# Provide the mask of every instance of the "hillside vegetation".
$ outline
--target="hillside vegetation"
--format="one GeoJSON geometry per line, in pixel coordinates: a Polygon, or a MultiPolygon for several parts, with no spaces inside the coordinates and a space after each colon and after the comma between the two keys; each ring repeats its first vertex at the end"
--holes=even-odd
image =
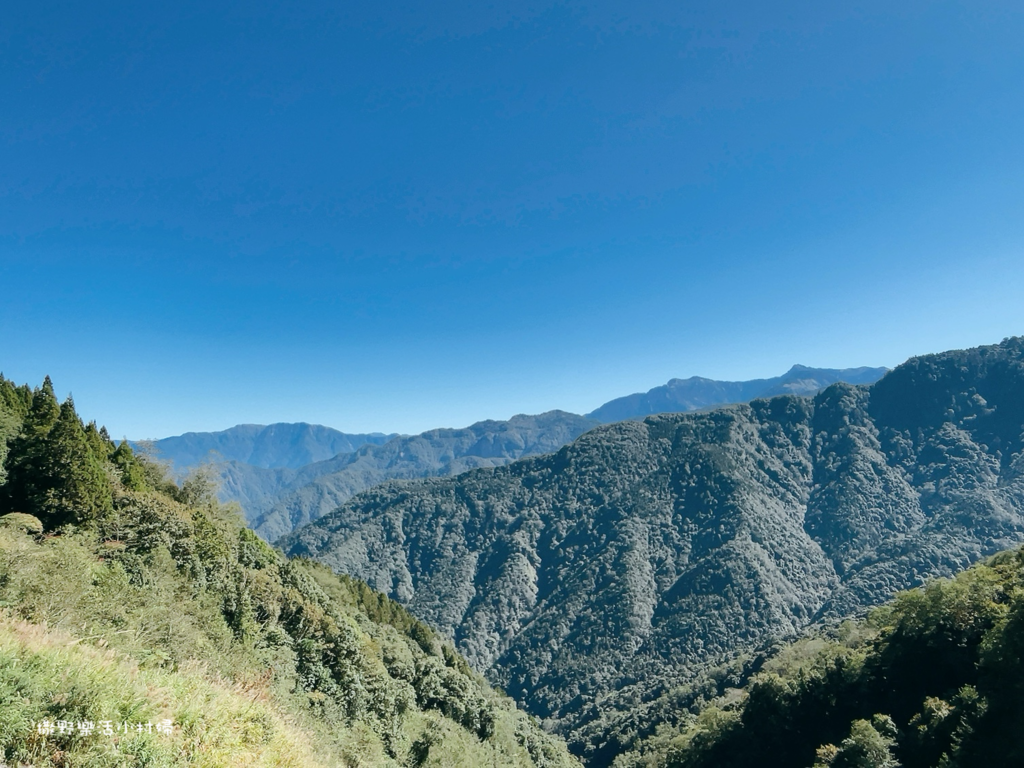
{"type": "Polygon", "coordinates": [[[901,595],[860,622],[851,622],[827,632],[818,632],[779,649],[741,689],[732,689],[704,704],[693,703],[679,726],[664,729],[615,761],[616,768],[870,768],[956,768],[1024,765],[1024,554],[1024,550],[1004,553],[949,580],[940,580],[901,595]]]}
{"type": "Polygon", "coordinates": [[[45,766],[114,766],[143,765],[390,766],[463,765],[569,766],[575,764],[562,745],[480,680],[455,651],[397,604],[362,584],[312,563],[284,558],[243,526],[237,511],[216,501],[211,483],[199,474],[177,485],[167,480],[159,466],[135,455],[126,442],[116,446],[101,428],[81,422],[70,399],[59,405],[48,380],[36,391],[0,379],[0,653],[0,747],[7,762],[45,766]],[[172,733],[45,732],[44,723],[159,722],[173,722],[172,733]]]}
{"type": "Polygon", "coordinates": [[[381,485],[356,497],[331,514],[280,541],[286,552],[314,558],[385,592],[455,641],[471,664],[570,739],[570,746],[594,765],[604,765],[666,713],[645,709],[667,692],[688,687],[705,671],[781,636],[795,634],[816,621],[856,614],[932,577],[953,575],[984,557],[1024,541],[1024,340],[1017,338],[992,346],[911,359],[870,387],[836,383],[813,397],[781,396],[706,412],[655,416],[596,428],[554,454],[445,479],[381,485]]]}

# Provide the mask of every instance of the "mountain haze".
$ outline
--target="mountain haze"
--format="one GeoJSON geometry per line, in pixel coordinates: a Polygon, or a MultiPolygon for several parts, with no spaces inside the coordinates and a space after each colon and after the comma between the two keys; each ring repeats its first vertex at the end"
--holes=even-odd
{"type": "MultiPolygon", "coordinates": [[[[462,429],[435,429],[418,435],[397,437],[382,445],[365,445],[355,452],[302,468],[285,481],[269,509],[254,506],[249,509],[250,524],[259,535],[271,541],[302,525],[320,518],[359,492],[387,480],[454,475],[472,468],[498,466],[522,457],[552,452],[597,425],[597,421],[562,411],[551,411],[540,415],[517,415],[506,421],[482,421],[462,429]]],[[[245,469],[236,466],[224,468],[223,476],[227,487],[243,485],[236,479],[245,469]]]]}
{"type": "Polygon", "coordinates": [[[604,423],[610,423],[627,419],[634,419],[658,413],[691,411],[724,404],[748,402],[756,398],[763,398],[783,394],[812,395],[834,383],[871,384],[881,378],[889,369],[864,367],[845,369],[824,369],[795,365],[788,372],[779,377],[738,382],[720,381],[698,377],[671,380],[666,384],[652,389],[645,393],[638,393],[612,400],[586,415],[604,423]]]}
{"type": "Polygon", "coordinates": [[[182,470],[209,461],[235,461],[263,468],[297,468],[311,463],[328,459],[340,453],[349,453],[366,444],[381,444],[395,436],[381,433],[349,434],[328,427],[303,423],[277,423],[269,425],[240,425],[218,432],[190,432],[178,436],[163,438],[150,443],[159,459],[171,462],[175,469],[182,470]]]}
{"type": "Polygon", "coordinates": [[[307,555],[383,590],[453,640],[474,666],[569,738],[574,750],[600,764],[611,759],[624,736],[616,730],[636,704],[744,648],[800,630],[816,620],[859,612],[928,577],[953,574],[982,557],[1024,541],[1024,339],[1014,338],[993,346],[914,358],[869,387],[837,383],[812,397],[784,395],[704,412],[654,416],[595,428],[554,454],[443,479],[377,486],[278,543],[290,554],[307,555]]]}

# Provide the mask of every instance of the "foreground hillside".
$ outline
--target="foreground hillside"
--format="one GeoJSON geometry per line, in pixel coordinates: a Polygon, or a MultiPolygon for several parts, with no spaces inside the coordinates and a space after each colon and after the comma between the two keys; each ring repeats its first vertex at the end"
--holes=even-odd
{"type": "Polygon", "coordinates": [[[681,723],[643,741],[615,761],[616,768],[806,768],[897,768],[953,768],[1024,765],[1024,556],[1024,550],[1003,553],[949,581],[938,581],[902,595],[863,620],[809,635],[776,651],[742,687],[723,690],[708,703],[693,695],[678,715],[681,723]]]}
{"type": "Polygon", "coordinates": [[[48,381],[36,391],[0,382],[0,760],[36,765],[371,766],[481,765],[566,766],[574,764],[562,744],[545,734],[507,699],[490,690],[451,648],[396,604],[356,582],[308,562],[285,560],[242,525],[236,513],[215,501],[212,486],[200,475],[177,486],[165,479],[160,468],[134,455],[126,443],[116,447],[101,429],[81,423],[70,400],[59,406],[48,381]]]}
{"type": "Polygon", "coordinates": [[[279,543],[290,553],[308,555],[383,590],[451,638],[474,666],[569,738],[574,750],[604,765],[636,732],[636,708],[744,649],[799,631],[816,620],[859,612],[931,577],[954,574],[982,557],[1024,542],[1024,339],[1009,339],[999,345],[912,359],[870,387],[835,384],[813,398],[784,396],[704,413],[666,415],[594,429],[555,454],[447,479],[378,486],[279,543]]]}

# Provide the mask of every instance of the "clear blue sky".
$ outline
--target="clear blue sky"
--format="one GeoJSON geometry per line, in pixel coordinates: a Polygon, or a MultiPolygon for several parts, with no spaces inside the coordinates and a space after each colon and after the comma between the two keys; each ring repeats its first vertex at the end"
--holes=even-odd
{"type": "Polygon", "coordinates": [[[60,393],[73,392],[81,413],[135,439],[226,427],[241,422],[310,421],[350,431],[415,431],[556,408],[584,412],[613,397],[693,374],[738,380],[779,374],[794,363],[835,367],[897,364],[912,354],[998,341],[1024,332],[1024,8],[1019,2],[917,2],[416,3],[14,2],[0,10],[0,372],[36,384],[49,372],[60,393]]]}

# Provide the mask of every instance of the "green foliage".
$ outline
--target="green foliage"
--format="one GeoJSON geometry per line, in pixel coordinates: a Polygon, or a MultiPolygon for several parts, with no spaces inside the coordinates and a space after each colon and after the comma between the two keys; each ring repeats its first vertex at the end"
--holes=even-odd
{"type": "MultiPolygon", "coordinates": [[[[73,644],[94,645],[118,654],[119,675],[127,664],[157,673],[204,669],[209,684],[234,686],[265,703],[259,719],[243,718],[253,732],[280,730],[284,720],[297,722],[320,755],[333,755],[344,765],[397,765],[411,759],[456,765],[573,766],[565,749],[482,683],[454,651],[402,609],[355,580],[341,578],[309,562],[289,561],[243,526],[236,506],[219,504],[209,472],[198,471],[177,487],[149,459],[110,441],[104,430],[82,425],[70,399],[57,407],[49,380],[33,396],[7,461],[11,481],[0,488],[7,505],[19,504],[20,510],[0,516],[0,608],[13,620],[73,632],[73,644]]],[[[162,749],[159,743],[119,744],[115,752],[97,757],[88,745],[71,739],[42,743],[24,723],[43,713],[99,718],[100,702],[115,710],[146,708],[144,702],[129,703],[93,680],[75,707],[62,693],[52,664],[36,670],[21,684],[16,661],[0,658],[0,749],[45,764],[127,765],[130,753],[142,764],[236,764],[227,747],[213,763],[198,746],[162,749]]],[[[244,738],[234,743],[238,764],[302,764],[300,748],[291,759],[278,749],[268,763],[250,757],[263,751],[244,738]]],[[[181,715],[198,732],[208,733],[216,717],[203,706],[181,715]]],[[[214,727],[220,744],[231,741],[214,727]]]]}
{"type": "Polygon", "coordinates": [[[110,455],[110,460],[120,473],[120,482],[128,491],[142,491],[151,490],[144,464],[136,456],[127,440],[123,440],[110,455]]]}
{"type": "Polygon", "coordinates": [[[828,745],[818,749],[814,768],[899,768],[900,764],[893,756],[892,750],[896,743],[893,737],[896,729],[891,719],[883,715],[877,715],[870,721],[861,719],[852,722],[849,736],[841,742],[838,748],[828,745]]]}
{"type": "MultiPolygon", "coordinates": [[[[22,415],[18,413],[9,405],[4,402],[0,402],[0,487],[7,481],[6,463],[9,450],[9,442],[18,434],[21,424],[22,415]]],[[[3,391],[3,386],[6,382],[0,381],[0,391],[3,391]]]]}
{"type": "Polygon", "coordinates": [[[724,711],[709,707],[675,736],[663,733],[637,746],[635,755],[621,755],[617,765],[660,765],[693,768],[798,768],[813,764],[817,768],[966,768],[974,765],[1024,765],[1024,751],[1018,737],[1024,719],[1024,549],[995,557],[949,580],[940,580],[901,595],[860,623],[868,631],[844,630],[830,637],[819,635],[783,649],[724,711]],[[810,656],[798,649],[802,646],[814,649],[810,656]]]}
{"type": "Polygon", "coordinates": [[[11,513],[0,516],[0,527],[16,530],[35,535],[42,534],[44,529],[41,521],[36,517],[22,513],[11,513]]]}
{"type": "Polygon", "coordinates": [[[70,397],[59,407],[48,376],[41,388],[33,393],[31,405],[20,424],[17,436],[10,441],[4,463],[6,481],[0,489],[0,510],[22,512],[38,517],[49,530],[70,523],[94,522],[109,513],[112,507],[113,489],[106,467],[112,445],[93,424],[83,426],[70,397]]]}
{"type": "Polygon", "coordinates": [[[0,374],[0,411],[11,413],[19,421],[25,417],[31,407],[33,395],[31,389],[26,385],[16,385],[0,374]]]}
{"type": "Polygon", "coordinates": [[[35,475],[31,480],[36,495],[27,501],[28,510],[40,517],[47,528],[55,528],[68,523],[81,523],[95,521],[111,510],[112,495],[109,481],[101,463],[106,456],[105,447],[94,429],[91,437],[83,428],[70,397],[60,408],[58,418],[43,440],[35,475]]]}
{"type": "Polygon", "coordinates": [[[0,616],[0,757],[7,764],[54,768],[70,766],[159,766],[189,765],[217,768],[228,765],[301,768],[331,765],[331,761],[312,746],[313,733],[288,721],[268,701],[255,699],[243,690],[205,676],[197,666],[172,669],[138,665],[122,655],[85,646],[67,634],[0,616]],[[37,724],[60,720],[93,723],[95,731],[86,736],[76,729],[46,737],[38,733],[37,724]],[[123,722],[159,723],[163,718],[173,723],[171,734],[160,734],[149,728],[140,733],[115,732],[123,722]],[[104,722],[114,732],[103,734],[104,722]]]}
{"type": "Polygon", "coordinates": [[[51,381],[48,376],[41,387],[33,392],[32,401],[19,426],[19,433],[10,441],[5,463],[6,482],[1,490],[0,501],[3,511],[35,514],[39,512],[47,489],[46,464],[48,459],[46,439],[60,415],[60,407],[56,399],[51,381]]]}

